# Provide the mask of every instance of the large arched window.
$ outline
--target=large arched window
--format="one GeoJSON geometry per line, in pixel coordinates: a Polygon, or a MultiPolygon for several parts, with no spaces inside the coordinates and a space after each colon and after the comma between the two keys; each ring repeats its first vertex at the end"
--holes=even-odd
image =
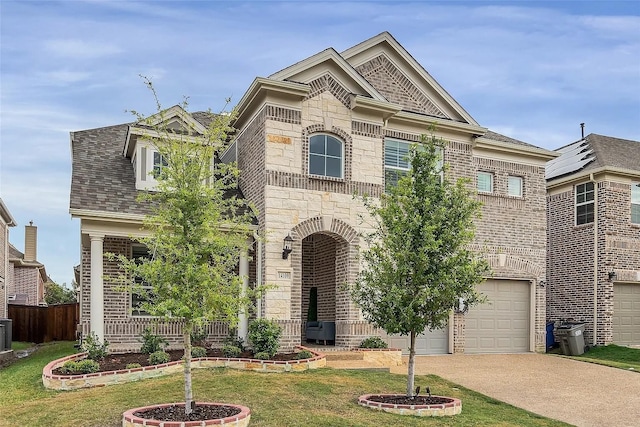
{"type": "Polygon", "coordinates": [[[343,178],[343,161],[344,155],[343,142],[333,136],[325,134],[316,134],[309,138],[310,145],[309,148],[309,174],[323,176],[339,178],[343,178]]]}

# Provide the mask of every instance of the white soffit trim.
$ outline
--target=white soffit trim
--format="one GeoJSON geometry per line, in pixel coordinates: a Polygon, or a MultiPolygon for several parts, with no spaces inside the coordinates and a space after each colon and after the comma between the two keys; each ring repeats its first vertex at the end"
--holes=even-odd
{"type": "Polygon", "coordinates": [[[7,226],[12,227],[16,226],[17,224],[15,220],[12,216],[10,212],[5,204],[1,198],[0,199],[0,213],[4,222],[7,226]]]}
{"type": "MultiPolygon", "coordinates": [[[[396,54],[419,74],[429,86],[430,86],[462,117],[470,124],[479,125],[476,121],[426,70],[390,33],[386,31],[365,41],[342,52],[340,55],[354,67],[356,67],[372,59],[382,53],[386,53],[387,58],[391,59],[388,50],[384,49],[383,44],[385,42],[394,50],[391,52],[396,54]],[[370,49],[372,54],[366,55],[360,55],[370,49]],[[349,61],[358,55],[359,57],[356,62],[349,61]]],[[[423,86],[414,82],[418,87],[423,86]]]]}

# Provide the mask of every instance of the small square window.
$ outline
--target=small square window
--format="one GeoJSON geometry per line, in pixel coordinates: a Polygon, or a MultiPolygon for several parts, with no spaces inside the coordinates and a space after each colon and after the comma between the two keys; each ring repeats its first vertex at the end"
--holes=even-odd
{"type": "Polygon", "coordinates": [[[480,192],[484,192],[489,193],[493,192],[493,174],[488,172],[477,172],[477,190],[480,192]]]}
{"type": "Polygon", "coordinates": [[[508,195],[516,197],[522,197],[523,193],[523,181],[522,177],[516,176],[508,176],[508,195]]]}

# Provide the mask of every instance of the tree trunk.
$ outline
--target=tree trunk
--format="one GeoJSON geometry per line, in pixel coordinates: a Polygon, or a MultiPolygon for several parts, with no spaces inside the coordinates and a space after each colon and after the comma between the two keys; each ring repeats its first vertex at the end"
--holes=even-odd
{"type": "Polygon", "coordinates": [[[410,346],[408,366],[407,389],[407,396],[410,397],[414,396],[414,387],[415,365],[415,347],[416,335],[415,331],[411,331],[410,336],[410,346]]]}
{"type": "Polygon", "coordinates": [[[193,412],[194,406],[192,391],[191,361],[191,333],[193,329],[193,325],[190,323],[186,323],[183,330],[184,348],[184,380],[185,402],[185,414],[189,415],[193,412]]]}

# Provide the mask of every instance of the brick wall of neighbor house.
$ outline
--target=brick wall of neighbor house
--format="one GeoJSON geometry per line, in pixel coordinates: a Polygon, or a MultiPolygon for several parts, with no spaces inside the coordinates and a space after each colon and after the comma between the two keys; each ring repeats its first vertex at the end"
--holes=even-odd
{"type": "Polygon", "coordinates": [[[585,340],[591,343],[593,335],[593,313],[594,231],[593,224],[575,225],[574,198],[574,189],[549,196],[547,210],[549,236],[548,243],[547,270],[547,320],[552,321],[563,319],[572,319],[586,322],[585,333],[585,340]]]}
{"type": "Polygon", "coordinates": [[[18,266],[13,266],[13,279],[8,290],[10,295],[17,294],[24,294],[28,295],[28,305],[37,305],[44,301],[43,296],[43,283],[38,267],[18,266]]]}
{"type": "MultiPolygon", "coordinates": [[[[145,316],[131,316],[130,311],[130,294],[120,289],[120,284],[115,280],[108,278],[117,278],[123,273],[116,260],[111,261],[105,258],[103,265],[104,280],[104,305],[105,339],[112,343],[109,347],[110,351],[135,351],[141,347],[140,336],[145,328],[151,328],[154,333],[161,335],[169,341],[169,348],[182,348],[182,322],[178,320],[172,321],[158,322],[156,318],[145,316]]],[[[89,334],[90,314],[90,275],[91,265],[90,248],[83,247],[82,254],[81,281],[81,322],[83,334],[89,334]]],[[[128,238],[106,237],[104,241],[104,252],[130,256],[132,243],[128,238]]],[[[225,323],[216,322],[207,326],[207,336],[206,341],[214,346],[221,345],[222,341],[229,333],[228,327],[225,323]]],[[[250,262],[249,276],[250,282],[252,277],[255,284],[255,262],[250,262]]]]}
{"type": "Polygon", "coordinates": [[[598,209],[604,214],[599,214],[598,245],[598,311],[597,315],[598,343],[603,344],[611,343],[613,339],[612,331],[613,294],[613,284],[608,277],[610,272],[616,272],[616,281],[640,284],[640,226],[630,223],[630,203],[631,189],[628,183],[606,181],[598,183],[598,209]]]}

